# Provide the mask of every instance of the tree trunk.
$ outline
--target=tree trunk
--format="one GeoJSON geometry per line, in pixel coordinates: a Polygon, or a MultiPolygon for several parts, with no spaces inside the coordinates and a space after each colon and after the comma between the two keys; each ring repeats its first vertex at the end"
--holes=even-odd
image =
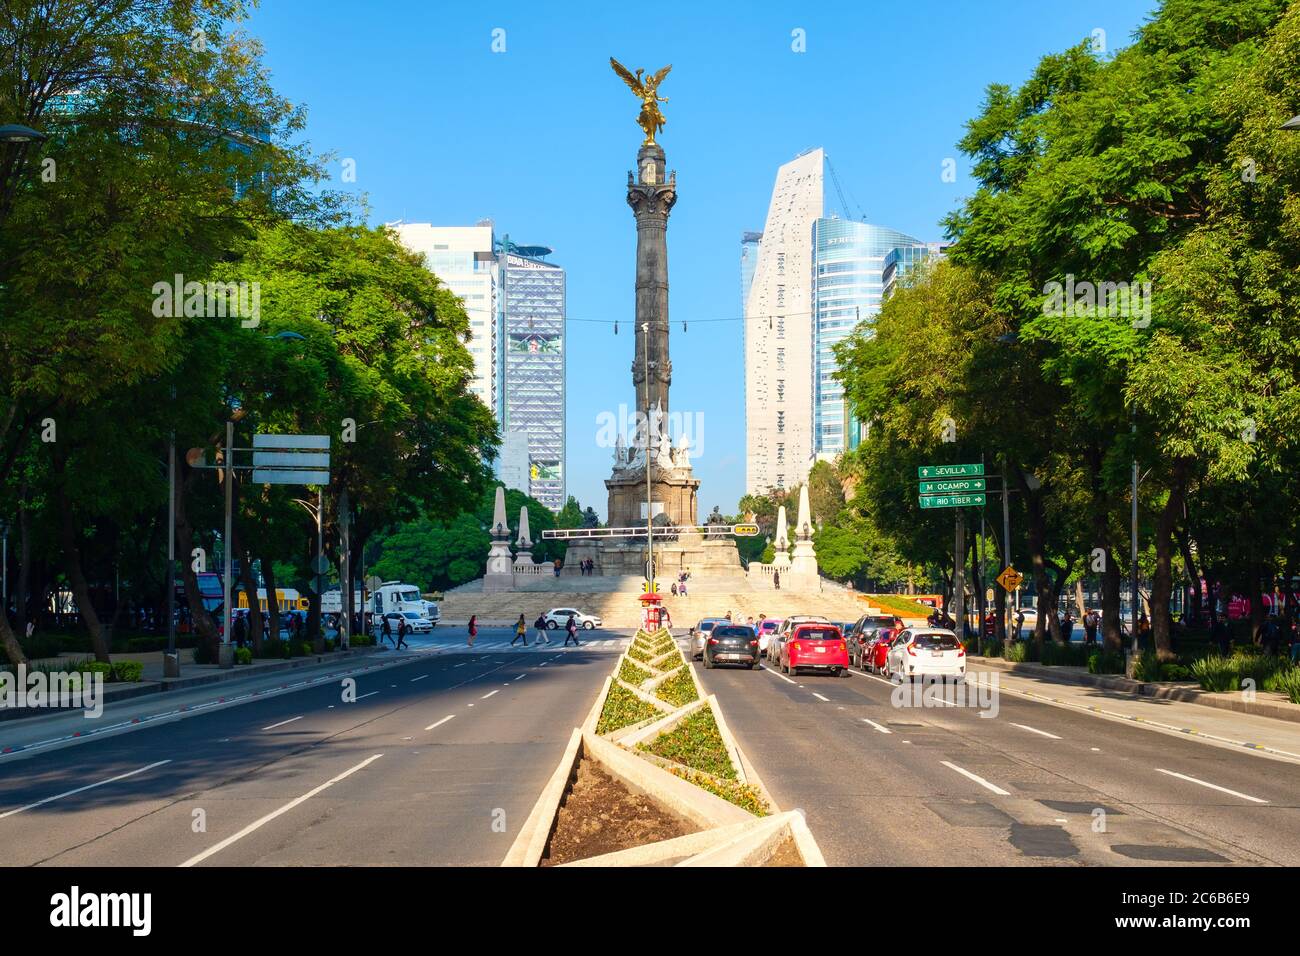
{"type": "MultiPolygon", "coordinates": [[[[263,632],[261,604],[257,596],[257,587],[252,571],[252,554],[243,548],[238,548],[236,552],[241,556],[240,583],[245,594],[249,610],[247,627],[253,654],[260,657],[262,652],[263,632]]],[[[238,545],[238,535],[233,535],[232,545],[238,545]]]]}
{"type": "Polygon", "coordinates": [[[1033,634],[1033,640],[1040,654],[1051,615],[1049,606],[1051,586],[1047,573],[1047,564],[1044,552],[1045,526],[1042,503],[1042,489],[1030,490],[1023,469],[1017,468],[1017,476],[1026,505],[1027,525],[1027,545],[1030,555],[1038,615],[1033,634]]]}
{"type": "Polygon", "coordinates": [[[1107,546],[1101,580],[1102,612],[1101,630],[1103,647],[1106,651],[1123,652],[1123,641],[1121,621],[1121,596],[1122,580],[1119,566],[1111,549],[1107,546]]]}
{"type": "Polygon", "coordinates": [[[188,519],[186,504],[187,492],[191,488],[195,471],[186,467],[189,473],[178,482],[176,500],[177,557],[187,602],[189,607],[191,623],[197,640],[205,642],[215,657],[219,636],[216,624],[204,605],[190,553],[194,540],[194,533],[188,519]]]}
{"type": "Polygon", "coordinates": [[[60,484],[58,492],[58,504],[60,512],[59,534],[70,585],[82,619],[90,635],[96,661],[111,664],[110,649],[105,639],[101,623],[91,600],[90,590],[83,571],[80,552],[76,539],[76,532],[73,516],[64,487],[60,484]]]}
{"type": "Polygon", "coordinates": [[[8,620],[7,614],[0,614],[0,642],[10,663],[16,665],[26,662],[27,658],[8,620]]]}
{"type": "Polygon", "coordinates": [[[1169,494],[1158,518],[1154,542],[1156,558],[1151,588],[1150,603],[1152,635],[1158,658],[1162,661],[1177,659],[1172,647],[1172,616],[1170,607],[1173,585],[1173,572],[1174,536],[1177,520],[1182,515],[1186,478],[1186,464],[1180,461],[1175,467],[1169,494]]]}
{"type": "Polygon", "coordinates": [[[280,613],[277,592],[276,581],[273,562],[264,555],[260,562],[267,595],[268,623],[269,638],[274,641],[279,641],[280,623],[280,613]]]}
{"type": "Polygon", "coordinates": [[[1204,620],[1204,607],[1201,588],[1201,574],[1196,565],[1192,551],[1190,534],[1185,527],[1180,526],[1176,530],[1177,540],[1184,564],[1185,572],[1191,588],[1191,616],[1193,621],[1198,624],[1204,620]]]}

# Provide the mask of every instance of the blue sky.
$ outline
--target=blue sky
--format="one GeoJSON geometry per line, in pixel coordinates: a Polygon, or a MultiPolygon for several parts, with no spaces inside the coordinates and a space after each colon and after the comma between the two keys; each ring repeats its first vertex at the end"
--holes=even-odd
{"type": "MultiPolygon", "coordinates": [[[[762,229],[776,168],[804,149],[821,145],[867,220],[931,241],[941,238],[938,221],[972,190],[967,164],[954,147],[990,83],[1020,84],[1040,58],[1103,31],[1108,49],[1125,46],[1156,0],[1030,0],[793,4],[609,3],[444,4],[342,0],[265,0],[246,27],[263,41],[277,90],[308,109],[307,139],[316,150],[356,160],[356,185],[332,184],[366,194],[373,224],[398,219],[465,226],[487,217],[518,243],[550,245],[568,273],[568,491],[604,515],[611,451],[597,446],[597,414],[630,403],[635,232],[624,189],[640,140],[636,100],[607,65],[611,54],[631,68],[674,65],[661,90],[667,124],[659,140],[678,175],[678,201],[668,225],[674,409],[703,415],[703,454],[695,458],[702,516],[716,504],[731,512],[744,489],[743,331],[735,318],[740,315],[739,236],[745,229],[762,229]],[[957,159],[957,182],[941,181],[943,160],[957,159]],[[791,50],[795,29],[805,31],[806,53],[791,50]],[[493,30],[504,30],[505,53],[492,52],[493,30]]],[[[828,208],[839,209],[828,183],[828,208]]]]}

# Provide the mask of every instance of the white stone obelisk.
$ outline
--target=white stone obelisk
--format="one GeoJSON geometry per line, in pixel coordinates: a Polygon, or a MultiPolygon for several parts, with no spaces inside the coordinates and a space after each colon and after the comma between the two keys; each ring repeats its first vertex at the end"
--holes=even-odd
{"type": "Polygon", "coordinates": [[[533,542],[530,535],[528,509],[525,505],[521,507],[519,522],[519,529],[516,543],[518,549],[514,563],[516,567],[532,567],[534,563],[531,553],[533,542]]]}
{"type": "Polygon", "coordinates": [[[504,486],[498,485],[496,489],[493,520],[490,530],[492,541],[487,561],[483,587],[484,592],[512,590],[514,586],[512,559],[509,542],[509,529],[506,519],[506,512],[504,486]]]}
{"type": "Polygon", "coordinates": [[[820,579],[812,537],[812,529],[807,484],[801,485],[793,556],[791,564],[792,585],[805,589],[820,591],[820,579]]]}

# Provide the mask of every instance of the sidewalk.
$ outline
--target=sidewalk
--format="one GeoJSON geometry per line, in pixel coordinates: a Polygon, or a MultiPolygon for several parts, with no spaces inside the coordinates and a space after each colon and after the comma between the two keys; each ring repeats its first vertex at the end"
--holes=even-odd
{"type": "Polygon", "coordinates": [[[1208,694],[1189,687],[1159,687],[1112,675],[1091,675],[1081,668],[1013,664],[998,659],[970,658],[970,672],[998,673],[1000,690],[1051,705],[1089,712],[1102,718],[1127,720],[1154,730],[1190,736],[1221,746],[1239,747],[1276,757],[1300,762],[1300,718],[1283,719],[1270,715],[1285,706],[1300,710],[1280,695],[1260,693],[1253,706],[1241,700],[1241,694],[1208,694]],[[1169,691],[1195,691],[1191,699],[1177,699],[1169,691]],[[1252,712],[1244,712],[1224,706],[1234,701],[1252,712]],[[1208,707],[1208,698],[1227,698],[1208,707]],[[1282,704],[1264,698],[1281,698],[1282,704]]]}
{"type": "MultiPolygon", "coordinates": [[[[140,661],[143,665],[142,680],[130,683],[104,683],[103,694],[105,704],[158,693],[246,678],[301,667],[339,663],[379,652],[375,646],[286,659],[277,658],[255,659],[248,665],[238,665],[222,670],[218,664],[193,664],[193,649],[180,649],[181,678],[163,678],[163,651],[116,655],[114,661],[140,661]]],[[[51,715],[52,708],[20,708],[0,707],[0,721],[37,718],[51,715]]],[[[84,661],[88,654],[63,654],[58,657],[33,660],[32,664],[48,664],[60,661],[84,661]]]]}

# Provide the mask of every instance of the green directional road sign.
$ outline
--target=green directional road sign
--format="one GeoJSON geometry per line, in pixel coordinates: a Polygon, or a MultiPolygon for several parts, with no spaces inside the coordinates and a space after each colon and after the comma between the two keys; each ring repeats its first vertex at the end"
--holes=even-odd
{"type": "Polygon", "coordinates": [[[932,465],[918,466],[918,479],[955,478],[974,476],[980,476],[984,474],[984,467],[982,463],[947,465],[932,465]]]}
{"type": "Polygon", "coordinates": [[[974,494],[938,495],[927,495],[918,497],[921,509],[968,507],[979,507],[985,504],[986,496],[982,493],[974,494]]]}
{"type": "Polygon", "coordinates": [[[920,481],[919,486],[919,495],[927,495],[981,492],[985,490],[986,486],[984,477],[932,481],[920,481]]]}

